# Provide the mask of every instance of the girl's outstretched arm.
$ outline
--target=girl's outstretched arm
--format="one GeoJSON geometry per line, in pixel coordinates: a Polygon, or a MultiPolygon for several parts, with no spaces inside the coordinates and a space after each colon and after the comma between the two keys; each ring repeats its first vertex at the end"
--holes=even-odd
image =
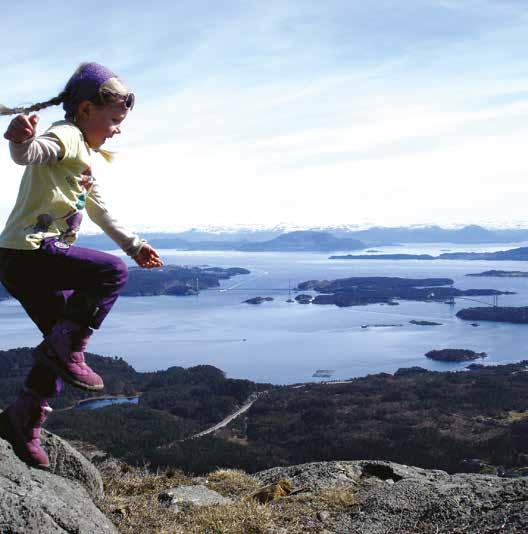
{"type": "Polygon", "coordinates": [[[57,137],[52,134],[46,134],[35,138],[36,126],[38,122],[38,118],[35,114],[30,116],[24,115],[17,115],[11,122],[3,137],[10,141],[10,150],[13,161],[19,165],[44,164],[42,163],[53,164],[60,160],[62,156],[62,147],[57,137]]]}
{"type": "Polygon", "coordinates": [[[47,164],[56,164],[62,157],[62,146],[57,137],[52,134],[45,134],[35,138],[31,138],[25,142],[19,143],[10,142],[10,148],[11,156],[14,162],[20,165],[47,164]]]}

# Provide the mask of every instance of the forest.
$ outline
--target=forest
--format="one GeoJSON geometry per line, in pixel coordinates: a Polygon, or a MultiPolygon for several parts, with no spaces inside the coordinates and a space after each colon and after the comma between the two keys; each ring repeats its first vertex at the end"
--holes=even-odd
{"type": "MultiPolygon", "coordinates": [[[[87,354],[88,361],[105,379],[106,388],[102,395],[140,395],[139,405],[118,405],[95,410],[65,409],[89,394],[67,387],[60,398],[53,401],[54,411],[46,427],[67,439],[86,441],[130,463],[177,467],[191,473],[203,473],[219,467],[241,468],[251,472],[274,466],[326,460],[384,459],[421,467],[441,469],[451,472],[479,470],[513,476],[528,466],[528,362],[499,366],[472,364],[463,372],[432,372],[418,367],[398,370],[395,374],[375,374],[341,383],[310,383],[287,386],[276,386],[226,378],[220,369],[204,365],[188,368],[172,367],[164,371],[139,374],[122,359],[87,354]],[[240,407],[251,394],[266,391],[245,414],[211,436],[193,439],[185,439],[216,423],[240,407]]],[[[0,407],[5,407],[16,395],[31,364],[30,349],[0,350],[0,407]]]]}

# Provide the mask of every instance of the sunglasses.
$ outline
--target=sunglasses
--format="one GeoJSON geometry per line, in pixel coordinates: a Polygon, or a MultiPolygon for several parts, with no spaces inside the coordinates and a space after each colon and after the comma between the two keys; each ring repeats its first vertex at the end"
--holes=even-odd
{"type": "Polygon", "coordinates": [[[135,101],[135,97],[134,93],[129,93],[125,95],[108,90],[104,89],[98,95],[102,102],[113,101],[117,100],[123,103],[126,109],[130,111],[133,109],[135,101]]]}

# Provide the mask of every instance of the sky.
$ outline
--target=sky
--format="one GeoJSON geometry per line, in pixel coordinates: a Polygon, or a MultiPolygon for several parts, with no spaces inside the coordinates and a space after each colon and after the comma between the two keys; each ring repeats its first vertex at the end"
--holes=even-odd
{"type": "MultiPolygon", "coordinates": [[[[110,2],[43,2],[19,0],[16,8],[3,13],[0,40],[0,103],[12,106],[46,100],[58,94],[80,61],[98,61],[115,71],[136,94],[136,106],[124,123],[122,133],[104,146],[119,153],[114,164],[98,161],[93,169],[112,214],[133,230],[175,231],[195,227],[302,227],[437,224],[447,226],[470,224],[528,228],[528,162],[526,146],[528,136],[528,13],[525,0],[378,0],[370,4],[357,0],[274,0],[110,2]]],[[[4,223],[14,203],[23,169],[11,161],[5,140],[0,155],[0,225],[4,223]]],[[[40,112],[39,133],[64,114],[57,106],[40,112]]],[[[0,129],[4,131],[11,118],[0,117],[0,129]]],[[[88,233],[97,228],[85,221],[88,233]]]]}

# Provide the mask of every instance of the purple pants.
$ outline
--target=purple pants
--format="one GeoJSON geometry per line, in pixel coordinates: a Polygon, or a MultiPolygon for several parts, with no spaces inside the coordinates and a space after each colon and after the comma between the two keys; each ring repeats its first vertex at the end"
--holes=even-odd
{"type": "MultiPolygon", "coordinates": [[[[111,308],[128,278],[128,268],[122,260],[115,256],[95,250],[73,246],[66,247],[60,242],[52,240],[43,244],[40,250],[19,250],[0,248],[0,280],[10,294],[19,301],[25,310],[44,335],[49,333],[59,319],[69,319],[83,326],[98,329],[111,308]]],[[[61,390],[61,380],[44,365],[36,364],[30,372],[26,381],[26,387],[32,389],[44,397],[51,397],[61,390]]]]}

